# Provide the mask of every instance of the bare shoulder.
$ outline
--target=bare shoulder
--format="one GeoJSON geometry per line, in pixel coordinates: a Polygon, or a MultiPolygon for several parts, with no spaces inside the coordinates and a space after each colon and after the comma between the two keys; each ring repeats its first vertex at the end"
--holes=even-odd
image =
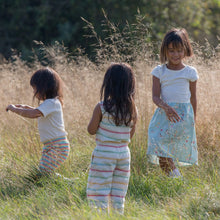
{"type": "Polygon", "coordinates": [[[97,111],[97,113],[101,113],[101,108],[100,103],[99,103],[95,106],[94,111],[97,111]]]}

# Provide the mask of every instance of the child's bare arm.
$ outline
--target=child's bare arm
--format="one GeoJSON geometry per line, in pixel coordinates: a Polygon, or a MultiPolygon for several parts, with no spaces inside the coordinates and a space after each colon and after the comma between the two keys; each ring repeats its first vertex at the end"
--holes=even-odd
{"type": "Polygon", "coordinates": [[[35,109],[35,108],[28,105],[19,104],[15,104],[16,107],[26,109],[35,109]]]}
{"type": "Polygon", "coordinates": [[[153,76],[153,81],[152,96],[153,102],[160,108],[162,108],[165,112],[168,118],[171,122],[176,122],[180,120],[180,118],[177,112],[170,106],[166,103],[160,98],[161,88],[160,81],[158,77],[153,76]]]}
{"type": "Polygon", "coordinates": [[[136,107],[135,118],[134,117],[133,122],[130,133],[130,138],[131,140],[135,132],[136,128],[137,121],[138,117],[138,111],[136,107]]]}
{"type": "Polygon", "coordinates": [[[26,108],[18,107],[15,105],[10,104],[10,105],[7,106],[6,111],[10,111],[9,110],[15,113],[24,117],[31,118],[37,118],[41,116],[43,116],[43,114],[38,109],[30,108],[32,109],[26,108]]]}
{"type": "Polygon", "coordinates": [[[153,80],[152,95],[153,102],[160,108],[164,109],[165,111],[169,109],[167,108],[171,107],[160,98],[161,90],[160,80],[157,77],[153,76],[153,80]]]}
{"type": "Polygon", "coordinates": [[[196,116],[197,104],[196,89],[196,82],[198,81],[193,81],[195,82],[190,82],[190,88],[191,96],[190,101],[192,105],[194,113],[194,119],[196,122],[196,116]]]}
{"type": "Polygon", "coordinates": [[[132,139],[133,135],[134,135],[136,127],[136,124],[134,124],[131,129],[130,134],[130,139],[132,139]]]}
{"type": "Polygon", "coordinates": [[[102,114],[101,109],[99,104],[98,103],[94,109],[92,117],[87,128],[87,129],[89,133],[89,134],[93,135],[97,133],[96,132],[99,126],[100,120],[101,122],[102,114]]]}

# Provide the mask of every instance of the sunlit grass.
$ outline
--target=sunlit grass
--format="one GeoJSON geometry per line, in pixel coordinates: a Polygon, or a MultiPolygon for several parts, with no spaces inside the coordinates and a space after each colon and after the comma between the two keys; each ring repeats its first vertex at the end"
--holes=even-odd
{"type": "MultiPolygon", "coordinates": [[[[38,165],[42,148],[37,130],[37,124],[36,120],[25,119],[5,110],[6,106],[11,103],[19,103],[37,106],[32,101],[33,92],[29,84],[31,74],[42,65],[37,59],[32,65],[28,65],[17,57],[15,61],[0,64],[0,88],[1,102],[0,121],[1,125],[0,132],[0,219],[144,219],[220,219],[220,113],[219,104],[220,78],[219,71],[220,67],[218,54],[205,63],[199,49],[195,56],[187,62],[197,68],[200,77],[197,90],[198,102],[198,109],[196,126],[199,156],[199,166],[179,167],[183,175],[183,180],[166,178],[158,166],[154,166],[148,163],[146,156],[147,146],[147,131],[150,120],[156,107],[151,100],[151,70],[159,62],[149,59],[151,51],[146,51],[142,57],[138,52],[133,53],[139,55],[132,60],[132,66],[136,75],[137,85],[136,101],[139,115],[136,132],[130,144],[131,156],[131,175],[125,207],[125,216],[120,216],[114,213],[109,215],[91,210],[87,203],[86,196],[86,188],[91,154],[95,146],[95,139],[87,133],[87,125],[89,121],[94,107],[99,100],[99,92],[104,74],[111,61],[105,57],[98,63],[93,63],[82,54],[73,59],[68,57],[64,50],[58,50],[62,45],[57,44],[53,47],[48,48],[43,45],[45,52],[49,52],[52,66],[59,74],[65,82],[64,95],[64,118],[71,149],[69,158],[57,172],[70,179],[55,176],[45,177],[35,180],[38,173],[38,165]]],[[[101,54],[106,51],[106,46],[101,54]]]]}

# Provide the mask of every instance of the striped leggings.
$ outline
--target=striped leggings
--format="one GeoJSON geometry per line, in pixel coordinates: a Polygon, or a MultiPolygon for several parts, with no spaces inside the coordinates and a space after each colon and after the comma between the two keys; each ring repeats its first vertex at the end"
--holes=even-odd
{"type": "Polygon", "coordinates": [[[100,146],[96,146],[95,150],[93,151],[90,168],[87,187],[87,196],[90,206],[102,209],[102,210],[107,209],[107,211],[110,206],[115,210],[121,213],[125,212],[124,211],[124,207],[125,197],[127,192],[130,174],[130,149],[126,146],[118,148],[110,149],[100,146]]]}
{"type": "Polygon", "coordinates": [[[56,169],[60,167],[60,166],[67,158],[69,154],[69,148],[70,150],[69,143],[66,137],[60,137],[43,143],[44,145],[42,153],[42,156],[40,160],[39,168],[41,172],[45,172],[48,173],[52,172],[56,169]]]}

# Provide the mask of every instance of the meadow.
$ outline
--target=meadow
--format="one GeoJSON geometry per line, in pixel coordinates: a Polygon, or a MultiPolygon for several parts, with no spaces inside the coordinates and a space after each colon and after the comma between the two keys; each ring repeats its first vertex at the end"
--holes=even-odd
{"type": "Polygon", "coordinates": [[[154,66],[159,64],[157,57],[152,57],[150,49],[137,54],[132,53],[133,60],[127,59],[112,48],[113,54],[105,54],[106,48],[98,54],[98,62],[93,62],[80,52],[74,57],[69,56],[62,44],[56,44],[52,46],[42,46],[45,57],[50,66],[58,72],[65,83],[64,90],[64,119],[71,147],[70,155],[68,159],[58,172],[71,180],[62,178],[46,177],[37,182],[32,181],[40,158],[42,148],[37,130],[37,120],[26,119],[4,110],[9,103],[20,104],[38,105],[32,100],[33,92],[29,84],[30,77],[34,71],[42,67],[42,62],[35,56],[31,65],[22,60],[17,55],[10,61],[1,61],[0,66],[0,94],[1,98],[0,109],[0,207],[0,219],[115,219],[206,219],[220,219],[220,93],[220,71],[219,55],[216,51],[204,55],[204,48],[196,47],[195,55],[184,62],[197,68],[200,77],[197,84],[197,96],[198,102],[196,127],[199,156],[199,166],[180,167],[184,179],[172,179],[165,176],[160,170],[158,166],[151,165],[146,159],[147,143],[147,131],[150,120],[156,107],[152,102],[151,93],[152,82],[150,73],[154,66]],[[99,92],[105,71],[112,61],[129,61],[136,75],[136,102],[139,114],[136,132],[130,144],[131,156],[131,176],[125,206],[125,215],[121,216],[114,213],[107,214],[94,211],[88,206],[86,198],[86,188],[91,154],[95,146],[95,138],[87,133],[87,125],[91,117],[93,108],[99,100],[99,92]]]}

